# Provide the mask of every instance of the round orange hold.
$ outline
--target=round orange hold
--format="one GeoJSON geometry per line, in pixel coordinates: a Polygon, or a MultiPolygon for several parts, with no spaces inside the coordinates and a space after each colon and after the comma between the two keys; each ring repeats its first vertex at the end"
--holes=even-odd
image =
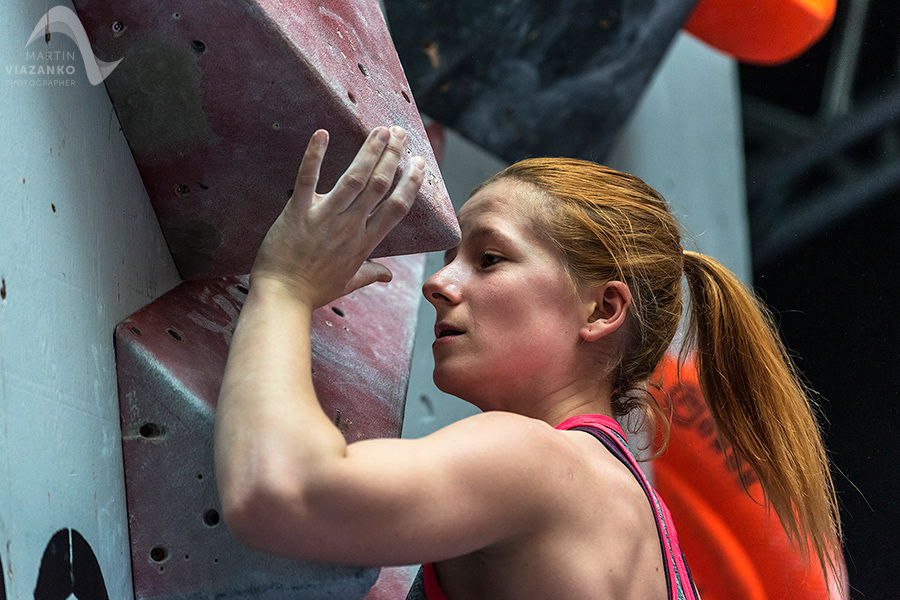
{"type": "Polygon", "coordinates": [[[836,8],[836,0],[700,0],[684,27],[687,31],[714,47],[733,56],[743,62],[765,65],[782,64],[802,54],[825,34],[833,21],[836,8]]]}

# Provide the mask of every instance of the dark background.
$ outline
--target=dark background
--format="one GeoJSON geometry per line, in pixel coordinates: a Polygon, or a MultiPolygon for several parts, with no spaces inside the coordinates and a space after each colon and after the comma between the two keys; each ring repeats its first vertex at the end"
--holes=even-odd
{"type": "Polygon", "coordinates": [[[899,597],[900,481],[895,440],[900,424],[900,316],[897,309],[900,274],[900,184],[897,177],[900,117],[897,99],[900,94],[900,10],[894,0],[839,1],[837,20],[827,36],[803,56],[781,67],[740,67],[745,121],[748,197],[754,248],[754,284],[777,316],[786,342],[811,386],[821,394],[826,443],[833,459],[846,541],[845,551],[853,599],[886,599],[899,597]],[[768,175],[786,166],[795,175],[767,187],[768,175]],[[851,73],[842,94],[834,79],[839,65],[851,73]],[[852,11],[869,8],[856,31],[852,11]],[[831,107],[834,98],[841,98],[845,109],[835,112],[831,107]]]}

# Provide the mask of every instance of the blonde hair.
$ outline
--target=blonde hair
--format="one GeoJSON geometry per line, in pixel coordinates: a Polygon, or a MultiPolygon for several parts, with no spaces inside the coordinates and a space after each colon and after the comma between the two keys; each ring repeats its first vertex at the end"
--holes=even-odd
{"type": "Polygon", "coordinates": [[[701,388],[720,435],[731,445],[736,455],[753,469],[792,543],[805,556],[811,546],[824,572],[838,573],[836,553],[840,550],[841,530],[834,487],[812,401],[778,335],[768,310],[730,271],[708,256],[682,249],[680,227],[663,197],[639,178],[591,162],[565,158],[536,158],[517,162],[481,185],[478,190],[505,178],[532,185],[549,196],[550,201],[539,204],[534,224],[560,252],[568,273],[576,284],[601,285],[614,279],[626,283],[633,297],[629,315],[632,325],[631,339],[623,348],[612,376],[614,414],[622,417],[638,407],[663,426],[667,439],[669,425],[656,399],[646,392],[646,384],[675,336],[682,313],[682,281],[686,279],[690,293],[690,313],[687,340],[681,352],[695,351],[701,388]]]}

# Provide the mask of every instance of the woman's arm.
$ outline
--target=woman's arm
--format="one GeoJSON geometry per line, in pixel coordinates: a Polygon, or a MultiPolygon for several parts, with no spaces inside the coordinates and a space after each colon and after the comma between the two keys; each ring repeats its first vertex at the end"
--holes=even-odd
{"type": "Polygon", "coordinates": [[[215,445],[217,477],[226,523],[236,535],[254,547],[286,556],[358,564],[410,564],[449,558],[512,539],[541,521],[548,497],[561,497],[553,473],[567,481],[560,459],[559,438],[547,424],[511,414],[481,414],[420,440],[370,440],[349,445],[318,404],[311,376],[310,322],[312,310],[360,286],[390,277],[385,267],[363,261],[411,205],[422,179],[421,166],[409,167],[392,194],[382,202],[402,152],[404,134],[380,128],[368,138],[356,159],[332,192],[321,197],[314,192],[327,141],[325,132],[316,132],[301,164],[294,195],[264,241],[251,275],[251,287],[232,342],[216,416],[215,445]]]}

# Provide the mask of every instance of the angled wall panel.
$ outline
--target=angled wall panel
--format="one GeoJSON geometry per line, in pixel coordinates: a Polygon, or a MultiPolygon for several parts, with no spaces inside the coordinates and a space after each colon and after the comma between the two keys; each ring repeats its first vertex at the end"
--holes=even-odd
{"type": "MultiPolygon", "coordinates": [[[[186,282],[119,324],[115,335],[135,598],[183,599],[220,597],[264,599],[362,598],[378,577],[378,570],[282,560],[244,547],[228,532],[221,520],[213,463],[213,419],[230,340],[247,291],[247,277],[230,277],[186,282]]],[[[383,259],[394,273],[394,282],[366,287],[314,312],[312,343],[314,383],[323,406],[349,442],[372,437],[400,437],[424,263],[423,255],[383,259]]]]}
{"type": "Polygon", "coordinates": [[[110,62],[122,60],[104,81],[182,278],[193,279],[249,272],[260,242],[290,195],[305,145],[316,128],[329,129],[332,141],[323,168],[320,192],[330,189],[374,126],[398,124],[409,131],[408,155],[422,155],[426,161],[426,181],[411,212],[373,253],[373,257],[447,249],[458,242],[458,227],[430,145],[377,1],[243,0],[161,0],[150,3],[140,0],[78,0],[74,2],[98,58],[110,62]]]}

